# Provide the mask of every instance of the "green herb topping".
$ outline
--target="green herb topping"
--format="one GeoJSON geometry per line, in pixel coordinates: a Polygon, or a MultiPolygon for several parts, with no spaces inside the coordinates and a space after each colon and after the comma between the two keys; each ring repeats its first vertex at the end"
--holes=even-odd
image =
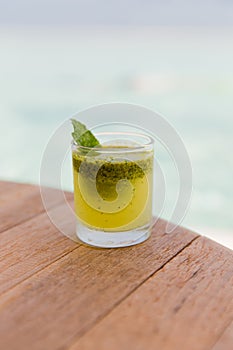
{"type": "Polygon", "coordinates": [[[78,121],[74,119],[71,119],[71,120],[74,130],[72,133],[72,136],[77,145],[93,148],[93,147],[100,146],[100,143],[92,133],[91,131],[87,129],[85,125],[78,121]]]}
{"type": "Polygon", "coordinates": [[[151,154],[146,156],[146,154],[142,154],[142,158],[135,162],[129,160],[125,160],[113,162],[101,159],[97,159],[86,157],[76,153],[73,153],[73,166],[75,171],[81,174],[87,178],[95,179],[100,183],[114,183],[116,184],[119,180],[124,179],[132,180],[137,178],[141,178],[148,172],[152,171],[153,163],[153,155],[151,154]]]}

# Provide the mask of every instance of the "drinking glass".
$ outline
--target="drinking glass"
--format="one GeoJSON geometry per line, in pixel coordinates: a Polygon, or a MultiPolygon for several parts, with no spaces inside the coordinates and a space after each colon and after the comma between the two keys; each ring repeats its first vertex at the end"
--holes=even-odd
{"type": "Polygon", "coordinates": [[[150,235],[152,219],[153,166],[154,152],[154,142],[152,138],[146,134],[122,132],[103,132],[95,134],[100,142],[101,146],[93,148],[85,147],[78,145],[73,141],[72,148],[75,211],[77,223],[77,237],[83,242],[89,245],[108,248],[129,246],[140,243],[147,239],[150,235]]]}

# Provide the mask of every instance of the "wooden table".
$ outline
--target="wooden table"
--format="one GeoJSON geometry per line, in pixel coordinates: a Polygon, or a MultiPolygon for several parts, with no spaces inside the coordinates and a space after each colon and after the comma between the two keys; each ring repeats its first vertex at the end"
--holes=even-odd
{"type": "MultiPolygon", "coordinates": [[[[161,220],[154,227],[152,237],[141,245],[120,249],[96,249],[77,244],[63,236],[51,223],[41,203],[39,188],[35,186],[4,182],[0,182],[1,211],[0,234],[0,350],[51,350],[55,349],[84,350],[113,350],[117,349],[138,350],[189,350],[196,349],[229,350],[233,348],[233,252],[226,248],[208,239],[181,227],[171,234],[164,234],[165,221],[161,220]]],[[[55,210],[62,210],[62,203],[53,203],[55,210]]],[[[68,200],[72,202],[72,194],[67,194],[68,200]]]]}

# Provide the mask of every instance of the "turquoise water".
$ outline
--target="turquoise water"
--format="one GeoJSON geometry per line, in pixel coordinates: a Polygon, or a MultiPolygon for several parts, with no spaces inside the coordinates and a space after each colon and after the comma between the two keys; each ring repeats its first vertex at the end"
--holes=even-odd
{"type": "MultiPolygon", "coordinates": [[[[64,120],[79,110],[95,104],[114,101],[142,104],[163,114],[183,138],[192,162],[194,177],[194,189],[191,206],[183,224],[198,229],[209,227],[216,231],[220,230],[229,231],[233,230],[232,212],[233,188],[232,184],[233,174],[232,140],[233,120],[233,32],[216,29],[169,28],[123,30],[111,29],[68,30],[16,29],[9,30],[2,28],[0,36],[0,92],[1,98],[0,111],[1,121],[0,136],[1,140],[0,177],[17,181],[39,183],[40,161],[47,141],[54,129],[64,120]]],[[[174,179],[168,175],[167,184],[167,203],[168,209],[164,216],[168,216],[174,202],[176,184],[174,179]]],[[[161,149],[158,156],[166,172],[172,167],[165,151],[161,149]]],[[[71,180],[67,179],[66,187],[71,188],[71,180]]]]}

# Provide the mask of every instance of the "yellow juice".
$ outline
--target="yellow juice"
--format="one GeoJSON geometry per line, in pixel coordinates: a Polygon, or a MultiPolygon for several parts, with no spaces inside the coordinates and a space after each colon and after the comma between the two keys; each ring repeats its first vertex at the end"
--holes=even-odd
{"type": "Polygon", "coordinates": [[[90,228],[103,231],[112,232],[131,230],[149,224],[152,218],[152,195],[153,173],[153,151],[145,151],[124,155],[124,151],[121,147],[117,147],[121,153],[116,159],[114,153],[102,156],[93,152],[87,154],[83,154],[79,151],[73,151],[73,169],[75,210],[78,220],[90,228]]]}

